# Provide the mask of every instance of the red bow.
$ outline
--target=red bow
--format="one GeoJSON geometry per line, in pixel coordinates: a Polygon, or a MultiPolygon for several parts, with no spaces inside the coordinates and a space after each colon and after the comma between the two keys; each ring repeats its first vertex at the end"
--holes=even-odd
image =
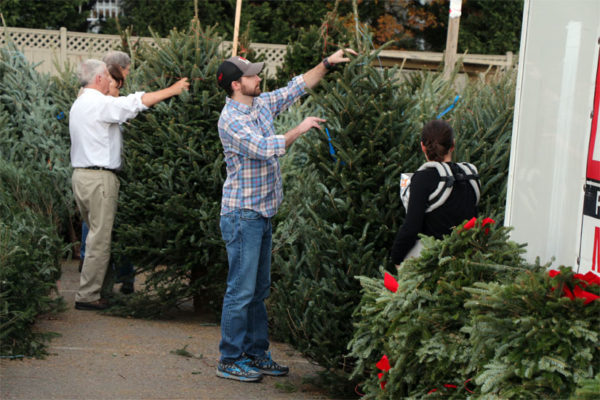
{"type": "MultiPolygon", "coordinates": [[[[584,305],[586,305],[593,301],[600,299],[600,296],[594,294],[583,290],[581,286],[586,287],[589,285],[600,285],[600,278],[590,271],[585,274],[576,274],[572,277],[578,281],[574,286],[573,292],[565,286],[563,288],[563,295],[568,298],[572,300],[576,298],[580,298],[584,299],[584,305]]],[[[553,278],[560,274],[560,271],[550,270],[548,275],[553,278]]],[[[556,288],[552,288],[553,291],[556,288]]]]}
{"type": "Polygon", "coordinates": [[[385,372],[389,371],[391,368],[387,355],[383,355],[379,362],[377,362],[376,367],[385,372]]]}
{"type": "MultiPolygon", "coordinates": [[[[476,225],[477,219],[474,217],[468,221],[463,227],[464,230],[469,230],[475,227],[476,225]]],[[[481,223],[481,227],[484,227],[489,224],[495,224],[496,221],[491,218],[487,217],[483,219],[481,223]]],[[[488,234],[489,232],[489,227],[485,228],[485,233],[488,234]]]]}
{"type": "Polygon", "coordinates": [[[385,387],[387,383],[387,381],[381,381],[381,378],[382,380],[384,374],[382,373],[378,373],[378,377],[380,381],[380,386],[382,390],[386,388],[385,387]]]}
{"type": "Polygon", "coordinates": [[[467,222],[464,226],[464,229],[466,230],[473,229],[471,228],[475,227],[476,219],[474,216],[472,219],[467,222]]]}
{"type": "MultiPolygon", "coordinates": [[[[391,368],[387,355],[383,355],[379,362],[376,363],[376,367],[385,372],[389,371],[391,368]]],[[[385,388],[387,381],[382,381],[382,379],[384,375],[383,373],[378,373],[378,378],[380,382],[380,385],[381,389],[385,389],[385,388]]]]}
{"type": "Polygon", "coordinates": [[[384,286],[389,290],[395,293],[398,289],[399,285],[395,278],[387,272],[385,272],[384,277],[384,286]]]}

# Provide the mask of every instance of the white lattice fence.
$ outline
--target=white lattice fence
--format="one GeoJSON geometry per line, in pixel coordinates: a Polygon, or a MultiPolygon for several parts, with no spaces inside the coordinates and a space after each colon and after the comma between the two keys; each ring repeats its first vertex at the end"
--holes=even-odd
{"type": "MultiPolygon", "coordinates": [[[[62,66],[67,62],[75,64],[86,58],[101,58],[108,51],[117,47],[121,40],[120,36],[72,32],[68,32],[64,27],[58,31],[17,28],[0,28],[0,45],[5,46],[7,34],[29,61],[41,64],[37,67],[40,72],[56,73],[54,61],[62,66]]],[[[383,50],[378,58],[378,62],[387,67],[395,65],[401,65],[404,72],[408,70],[437,69],[442,61],[444,53],[437,53],[410,51],[391,51],[383,50]]],[[[477,55],[467,54],[463,56],[464,71],[470,74],[477,73],[486,73],[492,69],[504,69],[513,67],[513,57],[511,52],[504,55],[477,55]]],[[[254,43],[251,48],[259,55],[264,55],[266,75],[273,76],[278,68],[283,62],[286,51],[286,45],[254,43]]],[[[131,44],[139,40],[147,43],[152,46],[156,46],[154,39],[146,37],[131,37],[131,44]]],[[[232,42],[224,41],[222,47],[227,55],[231,53],[232,42]]]]}
{"type": "MultiPolygon", "coordinates": [[[[64,28],[58,31],[54,30],[38,30],[8,27],[10,28],[0,28],[0,45],[5,46],[7,34],[29,61],[41,64],[36,68],[41,72],[56,74],[55,62],[62,66],[66,62],[76,64],[87,58],[100,58],[110,50],[117,48],[121,41],[121,37],[117,35],[109,35],[73,32],[69,32],[64,28]]],[[[264,44],[258,43],[251,45],[258,55],[265,55],[266,71],[269,75],[275,74],[277,66],[281,65],[286,51],[286,46],[282,45],[264,44]]],[[[154,39],[146,37],[130,37],[131,44],[139,40],[152,46],[156,46],[154,39]]],[[[226,41],[222,43],[222,48],[229,53],[233,43],[226,41]]]]}
{"type": "Polygon", "coordinates": [[[22,50],[23,54],[30,62],[39,63],[38,70],[45,72],[52,72],[54,69],[53,60],[60,60],[61,40],[60,31],[54,31],[25,29],[9,28],[6,34],[4,28],[0,28],[0,45],[5,46],[7,42],[7,34],[11,41],[15,43],[17,47],[22,50]]]}
{"type": "MultiPolygon", "coordinates": [[[[9,28],[9,35],[12,41],[20,48],[22,47],[31,48],[58,49],[60,46],[60,31],[37,30],[9,28]]],[[[5,35],[3,34],[0,39],[0,44],[4,45],[6,41],[5,35]]]]}
{"type": "Polygon", "coordinates": [[[121,40],[120,37],[111,35],[107,37],[91,34],[84,34],[71,32],[67,34],[67,53],[72,54],[81,53],[86,54],[90,54],[95,56],[104,54],[120,45],[121,40]]]}

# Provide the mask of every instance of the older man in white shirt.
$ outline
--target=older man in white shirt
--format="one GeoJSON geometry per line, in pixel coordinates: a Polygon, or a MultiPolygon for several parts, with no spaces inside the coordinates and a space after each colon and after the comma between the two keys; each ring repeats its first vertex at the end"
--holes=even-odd
{"type": "Polygon", "coordinates": [[[80,278],[80,287],[75,298],[75,308],[85,310],[105,309],[108,305],[107,301],[101,298],[100,293],[110,259],[111,236],[117,205],[119,181],[115,173],[121,168],[122,138],[119,124],[133,118],[140,112],[163,100],[182,93],[190,87],[186,77],[167,88],[149,93],[137,92],[128,96],[118,97],[107,96],[111,80],[105,63],[98,60],[86,60],[80,66],[79,77],[83,90],[72,106],[70,112],[71,164],[74,169],[72,177],[72,185],[75,199],[82,216],[90,228],[86,241],[86,253],[80,278]]]}

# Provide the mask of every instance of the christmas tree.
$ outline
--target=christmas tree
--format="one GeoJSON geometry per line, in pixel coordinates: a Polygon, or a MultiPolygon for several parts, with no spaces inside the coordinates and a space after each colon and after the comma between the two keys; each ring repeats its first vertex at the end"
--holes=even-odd
{"type": "Polygon", "coordinates": [[[353,317],[356,330],[350,343],[351,355],[358,359],[353,376],[364,379],[361,389],[367,393],[366,398],[393,399],[409,397],[419,398],[428,395],[460,399],[476,391],[473,380],[476,369],[470,364],[471,346],[468,333],[464,330],[470,323],[470,311],[464,305],[470,294],[464,287],[480,282],[508,282],[523,271],[543,269],[541,266],[529,266],[521,256],[524,247],[508,240],[508,228],[501,227],[486,218],[461,225],[440,241],[426,236],[422,239],[424,247],[420,257],[406,260],[398,270],[397,278],[385,271],[376,278],[360,277],[362,288],[362,300],[353,317]]]}
{"type": "Polygon", "coordinates": [[[361,55],[342,69],[330,74],[313,94],[304,111],[327,119],[324,131],[307,134],[283,160],[285,198],[277,218],[274,241],[274,280],[270,306],[275,336],[291,343],[327,369],[333,382],[344,382],[353,367],[353,357],[347,357],[347,345],[352,336],[351,315],[358,304],[360,287],[354,276],[375,276],[381,267],[392,268],[388,256],[395,235],[404,218],[404,211],[399,198],[399,177],[402,172],[414,172],[425,160],[419,148],[419,134],[424,123],[435,118],[445,118],[458,127],[456,159],[482,165],[481,177],[484,187],[480,208],[495,216],[502,215],[508,156],[505,145],[510,142],[512,116],[508,113],[490,114],[486,111],[501,104],[510,109],[510,101],[514,95],[513,75],[488,83],[490,90],[480,83],[470,84],[458,94],[452,81],[445,80],[437,73],[417,73],[403,81],[399,70],[378,68],[377,52],[373,52],[367,37],[358,46],[361,55]],[[490,135],[495,135],[496,141],[489,141],[490,135]]]}
{"type": "Polygon", "coordinates": [[[43,356],[47,353],[45,342],[55,334],[37,332],[32,329],[38,315],[62,310],[64,305],[62,297],[58,297],[56,282],[61,275],[60,262],[65,253],[66,247],[58,234],[53,214],[49,213],[46,189],[55,184],[48,175],[41,175],[32,167],[18,167],[0,157],[0,355],[9,358],[20,358],[24,356],[43,356]]]}
{"type": "Polygon", "coordinates": [[[473,382],[480,387],[480,394],[488,396],[493,395],[503,399],[540,398],[567,398],[575,392],[578,385],[594,387],[590,382],[600,371],[600,342],[599,337],[600,313],[600,277],[590,272],[586,275],[576,274],[569,268],[561,267],[560,271],[552,270],[519,275],[515,281],[501,285],[490,282],[480,282],[465,290],[473,295],[464,305],[472,311],[471,321],[464,331],[469,334],[472,348],[471,363],[477,374],[473,382]]]}
{"type": "Polygon", "coordinates": [[[35,69],[36,65],[27,61],[22,53],[9,41],[6,46],[0,49],[0,135],[0,157],[17,166],[28,166],[43,182],[53,182],[43,189],[46,195],[43,201],[46,215],[50,216],[62,235],[70,229],[68,224],[75,211],[70,184],[71,168],[70,167],[68,125],[64,108],[54,99],[57,92],[55,83],[48,75],[38,73],[35,69]]]}
{"type": "Polygon", "coordinates": [[[188,77],[191,84],[189,92],[156,105],[152,109],[142,113],[124,127],[124,172],[121,178],[121,189],[118,212],[114,230],[114,250],[118,257],[126,257],[133,261],[138,272],[145,275],[145,289],[129,297],[125,308],[113,308],[114,313],[142,316],[155,316],[193,298],[195,309],[209,308],[215,311],[219,309],[223,293],[227,268],[227,260],[218,225],[222,185],[225,175],[222,151],[217,131],[217,122],[226,94],[216,86],[216,71],[223,57],[220,51],[221,40],[211,28],[203,28],[194,20],[186,32],[173,31],[166,42],[156,38],[156,46],[140,49],[139,59],[143,60],[133,74],[128,89],[150,91],[166,87],[182,77],[188,77]]]}
{"type": "Polygon", "coordinates": [[[65,255],[67,248],[61,239],[61,234],[73,210],[68,192],[69,172],[68,148],[64,136],[65,126],[60,109],[53,101],[53,83],[47,75],[39,74],[10,41],[6,46],[0,49],[0,328],[0,354],[5,357],[42,356],[46,354],[45,341],[54,335],[47,333],[34,332],[32,327],[38,314],[59,311],[63,306],[62,298],[56,297],[56,281],[60,276],[60,258],[65,255]]]}

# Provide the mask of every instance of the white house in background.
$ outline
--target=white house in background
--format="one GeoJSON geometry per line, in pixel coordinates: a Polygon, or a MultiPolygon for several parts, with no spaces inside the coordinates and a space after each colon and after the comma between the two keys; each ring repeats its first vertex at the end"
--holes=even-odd
{"type": "Polygon", "coordinates": [[[92,28],[91,31],[97,34],[99,28],[97,23],[101,20],[108,18],[114,18],[118,16],[123,14],[119,7],[120,0],[96,0],[94,5],[87,20],[92,28]]]}
{"type": "Polygon", "coordinates": [[[600,0],[525,0],[514,117],[505,224],[515,227],[512,236],[515,241],[528,244],[526,258],[532,262],[538,255],[543,264],[555,258],[553,266],[568,265],[580,273],[592,272],[600,274],[600,136],[598,129],[600,94],[600,0]]]}

